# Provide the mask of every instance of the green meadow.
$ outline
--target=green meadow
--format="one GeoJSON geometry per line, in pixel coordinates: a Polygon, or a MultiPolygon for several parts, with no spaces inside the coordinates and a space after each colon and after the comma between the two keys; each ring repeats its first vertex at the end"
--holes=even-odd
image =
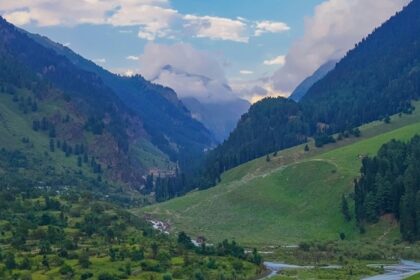
{"type": "MultiPolygon", "coordinates": [[[[139,215],[148,214],[170,223],[173,231],[185,230],[193,236],[204,236],[212,241],[219,241],[225,238],[234,238],[241,243],[258,246],[283,245],[296,244],[301,241],[318,240],[338,240],[341,232],[349,240],[355,240],[372,238],[393,240],[399,238],[398,225],[393,219],[384,219],[376,225],[369,226],[365,234],[360,234],[354,220],[346,222],[340,210],[342,196],[350,197],[353,190],[353,181],[359,174],[362,157],[369,155],[374,155],[383,144],[393,139],[407,140],[420,132],[420,114],[417,109],[413,114],[392,116],[390,125],[380,121],[361,126],[361,137],[346,138],[333,144],[327,145],[322,148],[315,148],[313,141],[308,142],[309,151],[304,151],[305,144],[270,155],[269,162],[265,157],[246,163],[223,174],[221,183],[211,189],[192,192],[185,196],[135,211],[139,215]]],[[[348,199],[352,208],[352,200],[348,199]]],[[[417,108],[420,103],[415,103],[417,108]]]]}

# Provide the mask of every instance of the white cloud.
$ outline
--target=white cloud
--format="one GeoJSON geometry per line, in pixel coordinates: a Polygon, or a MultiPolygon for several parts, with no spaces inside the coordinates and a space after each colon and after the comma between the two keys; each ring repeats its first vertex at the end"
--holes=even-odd
{"type": "Polygon", "coordinates": [[[127,56],[126,59],[129,60],[138,61],[139,59],[139,57],[138,56],[130,55],[131,56],[127,56]]]}
{"type": "Polygon", "coordinates": [[[238,79],[234,79],[230,80],[230,84],[232,87],[233,91],[237,93],[241,97],[248,100],[252,103],[254,103],[266,97],[271,96],[273,97],[278,96],[287,96],[287,93],[276,90],[273,87],[270,80],[270,77],[262,77],[262,78],[250,80],[238,79]]]}
{"type": "Polygon", "coordinates": [[[20,25],[24,25],[30,23],[32,19],[30,13],[27,11],[17,11],[13,12],[5,14],[5,19],[8,21],[20,26],[20,25]]]}
{"type": "Polygon", "coordinates": [[[148,43],[143,54],[139,58],[140,67],[139,71],[145,78],[157,83],[173,88],[181,98],[186,97],[194,97],[204,103],[221,102],[233,99],[237,97],[229,87],[222,64],[222,59],[217,57],[211,53],[205,51],[197,50],[189,44],[183,43],[179,43],[171,45],[164,45],[153,43],[148,43]]]}
{"type": "Polygon", "coordinates": [[[171,32],[172,23],[180,17],[177,10],[164,7],[148,5],[128,5],[122,6],[111,17],[107,19],[107,22],[114,26],[139,26],[138,37],[148,40],[153,40],[157,38],[167,37],[171,32]]]}
{"type": "Polygon", "coordinates": [[[136,74],[135,73],[134,71],[129,69],[130,70],[126,70],[123,74],[125,76],[130,77],[136,74]]]}
{"type": "Polygon", "coordinates": [[[100,64],[105,64],[106,63],[106,59],[104,58],[96,58],[98,59],[94,59],[93,62],[100,64]]]}
{"type": "Polygon", "coordinates": [[[187,30],[191,30],[194,35],[200,38],[208,38],[218,40],[227,40],[245,43],[249,42],[249,37],[247,34],[247,26],[245,22],[239,19],[235,20],[230,19],[226,18],[207,16],[186,15],[183,19],[187,22],[183,25],[187,30]]]}
{"type": "Polygon", "coordinates": [[[283,32],[288,31],[291,29],[287,24],[283,22],[265,21],[258,21],[260,22],[256,22],[256,29],[254,35],[256,36],[260,36],[265,33],[279,33],[283,32]]]}
{"type": "Polygon", "coordinates": [[[284,66],[274,74],[273,80],[276,90],[290,92],[305,78],[311,74],[324,63],[329,60],[342,58],[348,50],[352,48],[359,41],[403,7],[410,0],[326,0],[315,8],[314,15],[305,21],[305,31],[303,37],[294,43],[286,57],[284,66]]]}
{"type": "MultiPolygon", "coordinates": [[[[258,36],[266,32],[278,33],[289,29],[288,25],[282,22],[264,21],[253,22],[240,17],[234,19],[216,16],[183,14],[171,7],[170,0],[50,0],[0,0],[0,13],[9,21],[20,26],[33,23],[39,26],[53,26],[58,25],[73,26],[81,24],[111,25],[118,27],[133,27],[138,28],[137,36],[150,41],[160,38],[181,38],[187,36],[247,43],[251,36],[258,36]]],[[[126,33],[132,33],[131,29],[124,29],[117,32],[126,33]]]]}
{"type": "Polygon", "coordinates": [[[270,65],[268,66],[277,65],[284,65],[286,61],[286,56],[282,55],[278,56],[274,58],[269,60],[266,60],[262,63],[265,65],[270,65]]]}
{"type": "Polygon", "coordinates": [[[252,75],[254,72],[250,70],[242,70],[241,69],[240,74],[245,75],[252,75]]]}

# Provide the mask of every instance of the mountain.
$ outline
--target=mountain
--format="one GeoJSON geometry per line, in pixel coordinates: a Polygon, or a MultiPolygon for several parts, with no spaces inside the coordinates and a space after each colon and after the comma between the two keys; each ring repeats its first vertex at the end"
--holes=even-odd
{"type": "Polygon", "coordinates": [[[311,76],[307,78],[299,84],[290,96],[289,98],[297,102],[299,102],[306,94],[313,85],[320,80],[326,76],[330,71],[334,69],[335,66],[338,61],[337,60],[333,60],[327,62],[318,68],[311,76]]]}
{"type": "MultiPolygon", "coordinates": [[[[105,173],[107,178],[125,183],[138,182],[134,186],[138,187],[147,168],[130,152],[144,141],[148,143],[148,137],[139,118],[129,110],[109,88],[105,86],[97,75],[77,68],[64,57],[42,46],[4,20],[0,18],[0,50],[1,60],[0,81],[3,93],[2,128],[3,136],[9,141],[1,141],[2,147],[21,150],[19,143],[25,142],[29,154],[42,154],[42,149],[46,152],[59,149],[68,157],[72,156],[75,169],[78,158],[85,157],[97,174],[105,173]]],[[[53,161],[59,159],[53,156],[53,161]]]]}
{"type": "Polygon", "coordinates": [[[175,174],[176,163],[184,170],[191,168],[193,160],[197,158],[215,142],[210,132],[200,123],[192,118],[189,112],[171,89],[150,83],[138,76],[128,78],[115,75],[99,67],[63,46],[54,43],[46,38],[31,34],[17,28],[0,18],[0,86],[2,102],[1,119],[1,136],[0,146],[10,151],[19,150],[32,161],[39,161],[39,167],[35,164],[30,167],[37,170],[36,174],[42,176],[41,168],[58,167],[59,173],[68,172],[101,180],[108,180],[113,184],[122,184],[130,189],[138,190],[145,184],[145,176],[150,172],[166,174],[175,174]]]}
{"type": "Polygon", "coordinates": [[[312,87],[301,101],[302,109],[311,121],[312,130],[316,129],[316,123],[324,123],[328,125],[331,132],[342,130],[385,117],[403,111],[408,112],[412,110],[410,102],[420,96],[420,39],[417,35],[420,31],[420,1],[414,0],[370,35],[359,43],[337,64],[334,70],[312,87]]]}
{"type": "Polygon", "coordinates": [[[217,103],[207,103],[201,102],[195,98],[189,97],[181,98],[182,101],[191,113],[193,117],[205,125],[213,134],[218,142],[220,143],[224,141],[234,129],[241,116],[248,111],[250,104],[248,101],[241,99],[235,99],[235,100],[217,103]]]}
{"type": "Polygon", "coordinates": [[[205,150],[215,145],[215,141],[213,135],[198,121],[193,119],[189,111],[178,98],[175,92],[171,89],[145,80],[142,76],[138,75],[130,77],[126,77],[113,74],[90,61],[85,59],[68,48],[59,44],[52,42],[48,38],[33,34],[28,35],[45,47],[53,50],[57,53],[65,57],[73,64],[80,69],[96,74],[104,83],[108,87],[113,90],[125,105],[141,117],[145,129],[150,136],[153,144],[170,157],[171,161],[178,162],[186,168],[189,164],[192,158],[198,157],[205,150]]]}
{"type": "Polygon", "coordinates": [[[235,127],[242,114],[243,114],[249,109],[250,105],[247,101],[236,97],[231,88],[227,84],[200,74],[193,74],[181,69],[175,67],[171,65],[165,65],[159,71],[150,81],[158,83],[166,80],[168,75],[175,80],[186,80],[195,85],[191,92],[182,92],[182,87],[177,89],[183,103],[192,114],[193,117],[205,125],[213,134],[216,140],[220,143],[224,141],[235,127]]]}
{"type": "Polygon", "coordinates": [[[207,181],[211,184],[218,180],[219,175],[226,170],[267,153],[286,148],[305,142],[308,137],[315,137],[318,145],[335,141],[330,135],[337,132],[358,135],[357,126],[398,113],[412,113],[413,109],[411,102],[420,96],[420,39],[417,35],[420,31],[420,1],[412,1],[409,5],[378,28],[352,50],[322,79],[313,85],[299,103],[295,101],[269,98],[254,104],[225,142],[210,153],[207,162],[207,181]]]}

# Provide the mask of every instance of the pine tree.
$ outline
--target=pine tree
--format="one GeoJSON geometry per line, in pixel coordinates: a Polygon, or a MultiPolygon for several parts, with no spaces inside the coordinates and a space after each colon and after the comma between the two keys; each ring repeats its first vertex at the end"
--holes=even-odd
{"type": "Polygon", "coordinates": [[[342,194],[341,209],[342,213],[346,221],[349,222],[351,219],[352,218],[350,212],[347,200],[345,196],[343,195],[342,194]]]}
{"type": "Polygon", "coordinates": [[[55,146],[54,139],[50,139],[49,145],[51,153],[52,152],[56,151],[55,150],[55,146]]]}

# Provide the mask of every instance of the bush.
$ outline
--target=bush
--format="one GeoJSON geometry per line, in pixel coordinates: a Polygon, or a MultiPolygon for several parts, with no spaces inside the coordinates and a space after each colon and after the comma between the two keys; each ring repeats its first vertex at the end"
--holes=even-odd
{"type": "Polygon", "coordinates": [[[170,274],[166,274],[163,276],[163,280],[172,280],[172,276],[170,274]]]}
{"type": "Polygon", "coordinates": [[[332,136],[323,134],[324,135],[321,135],[315,136],[315,146],[319,148],[322,147],[327,144],[331,143],[335,143],[336,141],[332,136]]]}
{"type": "Polygon", "coordinates": [[[60,274],[63,275],[73,275],[74,273],[74,272],[73,268],[66,264],[62,266],[59,270],[60,274]]]}
{"type": "Polygon", "coordinates": [[[119,278],[115,276],[108,273],[103,273],[98,276],[98,280],[119,280],[119,278]]]}
{"type": "Polygon", "coordinates": [[[80,279],[82,280],[86,280],[93,277],[93,273],[89,272],[84,272],[83,274],[82,272],[80,279]]]}

